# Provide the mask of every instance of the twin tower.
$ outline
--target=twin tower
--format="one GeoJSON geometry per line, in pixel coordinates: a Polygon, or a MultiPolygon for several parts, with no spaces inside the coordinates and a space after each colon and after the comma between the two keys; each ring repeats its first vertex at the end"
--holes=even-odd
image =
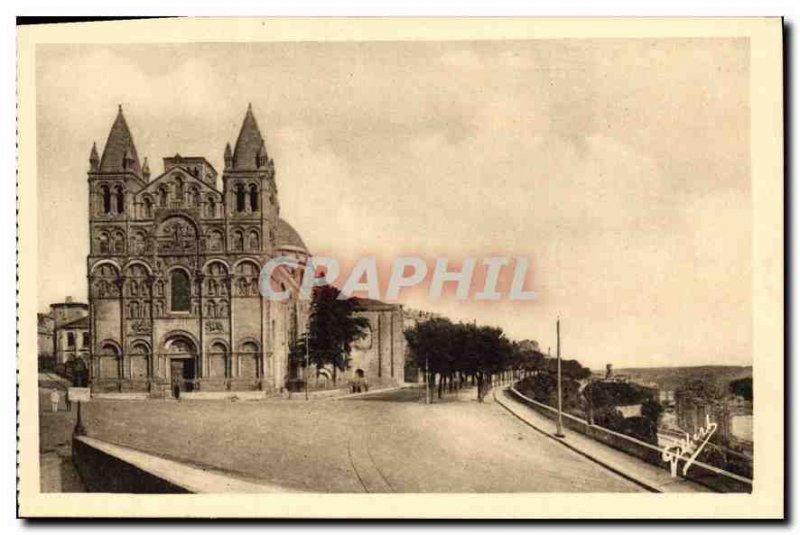
{"type": "MultiPolygon", "coordinates": [[[[91,354],[89,363],[93,390],[111,392],[146,392],[154,396],[178,395],[182,392],[267,390],[283,387],[288,367],[288,346],[305,328],[307,312],[299,301],[273,302],[262,300],[258,288],[259,269],[271,256],[291,256],[304,265],[309,253],[297,232],[280,218],[274,167],[250,105],[233,148],[226,145],[220,190],[216,168],[203,157],[176,155],[163,158],[163,172],[153,177],[147,159],[141,161],[121,106],[100,157],[96,145],[91,148],[88,170],[90,251],[87,261],[90,311],[91,354]]],[[[288,287],[296,286],[296,274],[283,270],[275,272],[276,283],[288,287]]]]}

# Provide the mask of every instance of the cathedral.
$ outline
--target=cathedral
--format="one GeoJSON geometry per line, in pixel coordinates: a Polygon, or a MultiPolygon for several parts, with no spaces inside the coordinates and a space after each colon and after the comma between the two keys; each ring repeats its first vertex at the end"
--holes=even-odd
{"type": "MultiPolygon", "coordinates": [[[[310,303],[298,299],[300,274],[310,255],[296,229],[280,218],[274,166],[252,110],[249,106],[234,146],[225,145],[220,189],[217,170],[203,157],[175,155],[163,158],[163,172],[152,178],[148,160],[140,161],[132,135],[120,107],[101,155],[93,144],[88,171],[90,251],[87,264],[89,298],[90,368],[92,392],[140,392],[159,397],[205,392],[280,392],[300,371],[289,366],[289,346],[306,329],[310,303]],[[300,267],[280,266],[273,274],[272,283],[291,294],[289,301],[264,300],[259,290],[260,267],[275,256],[293,257],[300,267]]],[[[363,300],[358,313],[370,318],[370,332],[354,347],[353,368],[345,373],[345,379],[358,372],[374,384],[397,384],[403,381],[404,349],[402,307],[363,300]]]]}

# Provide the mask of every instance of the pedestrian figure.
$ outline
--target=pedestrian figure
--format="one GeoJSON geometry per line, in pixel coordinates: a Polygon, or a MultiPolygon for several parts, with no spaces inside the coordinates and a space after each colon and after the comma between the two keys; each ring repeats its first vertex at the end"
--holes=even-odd
{"type": "Polygon", "coordinates": [[[69,391],[66,391],[65,394],[65,400],[66,410],[69,412],[71,412],[71,401],[69,395],[69,391]]]}
{"type": "Polygon", "coordinates": [[[50,395],[50,400],[51,404],[52,412],[55,413],[58,411],[58,406],[60,398],[60,395],[56,389],[52,389],[50,395]]]}

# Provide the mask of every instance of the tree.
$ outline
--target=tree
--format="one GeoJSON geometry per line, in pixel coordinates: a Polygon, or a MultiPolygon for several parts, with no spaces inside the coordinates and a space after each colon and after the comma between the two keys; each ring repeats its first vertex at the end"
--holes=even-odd
{"type": "MultiPolygon", "coordinates": [[[[310,363],[319,369],[329,365],[332,367],[334,385],[336,382],[337,370],[344,371],[349,367],[349,357],[352,343],[363,336],[369,327],[369,320],[354,315],[358,302],[356,298],[340,299],[339,289],[329,285],[324,285],[313,288],[308,345],[310,363]]],[[[293,358],[297,358],[301,355],[305,359],[305,345],[297,342],[292,349],[293,358]]]]}
{"type": "Polygon", "coordinates": [[[513,363],[514,348],[500,328],[480,326],[470,323],[461,323],[455,324],[445,319],[437,318],[418,324],[405,332],[411,358],[422,369],[427,369],[426,383],[429,389],[438,375],[439,383],[438,397],[441,398],[447,384],[451,388],[456,377],[471,376],[478,381],[478,399],[482,400],[494,374],[508,370],[513,363]]]}
{"type": "Polygon", "coordinates": [[[458,351],[455,347],[462,348],[462,340],[459,334],[460,326],[442,318],[436,318],[419,323],[414,327],[405,331],[406,338],[410,355],[418,367],[426,371],[426,388],[431,388],[437,374],[440,378],[440,386],[443,377],[450,374],[457,369],[455,363],[458,351]]]}
{"type": "Polygon", "coordinates": [[[752,377],[748,377],[739,379],[729,382],[729,390],[732,394],[743,397],[746,401],[753,401],[753,388],[752,377]]]}

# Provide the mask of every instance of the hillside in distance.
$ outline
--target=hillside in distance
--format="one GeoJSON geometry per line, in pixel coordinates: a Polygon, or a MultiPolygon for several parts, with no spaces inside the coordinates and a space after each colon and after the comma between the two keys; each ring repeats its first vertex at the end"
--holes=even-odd
{"type": "Polygon", "coordinates": [[[613,370],[616,375],[629,375],[632,381],[640,383],[655,383],[663,390],[675,390],[683,385],[696,380],[701,380],[708,383],[714,384],[723,389],[727,390],[729,383],[734,380],[752,376],[752,366],[709,366],[638,368],[621,368],[613,370]]]}

